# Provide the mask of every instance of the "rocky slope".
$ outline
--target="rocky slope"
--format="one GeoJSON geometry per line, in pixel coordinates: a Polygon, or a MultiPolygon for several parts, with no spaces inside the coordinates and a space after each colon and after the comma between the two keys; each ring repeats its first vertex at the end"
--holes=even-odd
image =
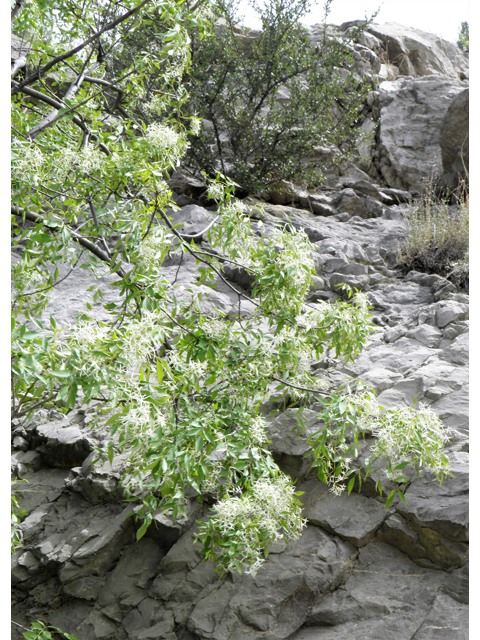
{"type": "MultiPolygon", "coordinates": [[[[383,406],[411,406],[414,400],[429,405],[452,431],[446,448],[454,472],[441,486],[425,473],[406,491],[406,504],[394,503],[388,510],[370,482],[348,496],[334,497],[308,470],[308,440],[291,433],[296,421],[291,409],[270,420],[271,450],[282,469],[298,479],[308,525],[299,541],[275,545],[258,575],[229,575],[220,579],[193,543],[197,521],[205,515],[204,508],[192,499],[187,518],[174,522],[161,514],[141,542],[135,542],[135,524],[119,484],[126,458],[119,454],[111,465],[89,464],[109,434],[92,403],[64,417],[54,411],[39,411],[31,422],[13,426],[12,472],[29,483],[17,482],[13,488],[28,516],[22,524],[24,546],[13,555],[13,619],[22,624],[41,617],[84,640],[256,640],[340,640],[344,638],[394,640],[466,640],[468,632],[468,295],[439,276],[411,272],[405,277],[396,263],[412,192],[423,187],[421,180],[442,157],[440,130],[452,98],[469,87],[458,77],[460,61],[442,44],[445,58],[424,59],[418,35],[409,30],[397,39],[415,69],[407,68],[411,76],[381,81],[365,110],[372,115],[375,132],[368,159],[331,174],[324,189],[314,194],[295,189],[269,194],[262,212],[253,197],[248,202],[252,217],[262,219],[266,231],[289,220],[307,232],[315,247],[316,278],[308,297],[311,301],[336,299],[336,285],[344,281],[368,293],[376,330],[359,360],[347,366],[326,359],[311,366],[337,382],[350,375],[373,385],[383,406]]],[[[67,325],[84,307],[91,282],[85,270],[77,269],[53,291],[48,312],[67,325]]],[[[201,230],[214,214],[191,199],[195,188],[186,184],[176,198],[185,206],[173,215],[189,234],[201,230]]],[[[204,303],[236,314],[237,299],[220,283],[215,290],[206,289],[204,303]]],[[[394,49],[391,28],[379,28],[367,35],[363,47],[372,53],[394,49]]],[[[165,266],[165,275],[186,285],[195,282],[197,272],[193,260],[165,266]]],[[[305,411],[307,432],[317,430],[314,405],[305,411]]],[[[239,286],[248,286],[241,273],[230,271],[227,276],[239,286]]],[[[100,318],[107,300],[91,304],[100,318]]],[[[382,71],[370,53],[375,75],[382,71]]],[[[372,442],[365,442],[365,457],[372,442]]]]}

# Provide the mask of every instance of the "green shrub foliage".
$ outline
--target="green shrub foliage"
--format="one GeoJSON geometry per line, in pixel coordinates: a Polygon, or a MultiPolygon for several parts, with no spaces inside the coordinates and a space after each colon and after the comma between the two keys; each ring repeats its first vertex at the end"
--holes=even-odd
{"type": "MultiPolygon", "coordinates": [[[[349,291],[349,298],[333,304],[305,304],[304,299],[314,274],[313,247],[305,233],[284,222],[266,232],[261,222],[251,221],[247,207],[233,197],[235,183],[219,175],[209,183],[209,197],[219,205],[209,224],[193,238],[174,225],[165,210],[174,204],[166,181],[187,150],[200,121],[182,114],[186,96],[181,77],[189,71],[189,31],[201,29],[209,8],[205,2],[192,5],[174,0],[72,1],[27,0],[13,22],[14,32],[32,48],[25,66],[19,64],[12,81],[13,183],[12,207],[13,271],[12,363],[12,411],[15,419],[28,418],[40,407],[71,411],[77,403],[98,402],[111,435],[100,455],[111,461],[119,451],[129,452],[129,465],[123,481],[138,517],[138,539],[143,535],[159,509],[174,518],[185,511],[190,496],[214,505],[212,513],[198,529],[206,558],[214,558],[220,571],[260,566],[273,539],[298,537],[304,524],[293,482],[280,471],[268,448],[268,425],[260,409],[273,395],[281,405],[298,406],[298,432],[303,433],[302,407],[323,398],[319,418],[326,426],[310,439],[318,475],[337,494],[372,471],[376,459],[397,482],[400,498],[408,478],[398,469],[430,467],[441,480],[449,462],[438,455],[444,436],[436,422],[421,416],[415,421],[430,438],[412,438],[411,416],[382,413],[370,391],[350,385],[337,391],[327,377],[312,374],[309,363],[330,348],[347,363],[360,353],[372,329],[366,295],[349,291]],[[103,304],[109,320],[96,319],[91,302],[72,326],[44,316],[50,291],[79,267],[112,284],[92,284],[93,301],[101,302],[108,287],[119,294],[103,304]],[[204,297],[219,281],[238,298],[238,313],[224,314],[204,297]],[[377,431],[385,442],[363,467],[354,464],[360,453],[359,437],[377,431]],[[185,287],[164,268],[188,258],[198,266],[198,279],[185,287]],[[226,278],[226,268],[242,270],[253,282],[250,295],[226,278]],[[157,37],[157,49],[144,50],[129,46],[136,38],[157,37]],[[388,439],[400,422],[405,426],[388,439]],[[421,443],[428,440],[430,449],[423,451],[421,443]]],[[[355,95],[327,93],[331,100],[360,100],[355,95]]],[[[300,47],[307,67],[310,63],[305,48],[300,47]]],[[[267,130],[276,120],[266,114],[267,130]]],[[[334,127],[325,111],[326,127],[334,127]]]]}
{"type": "Polygon", "coordinates": [[[457,45],[460,49],[462,51],[468,55],[469,53],[469,22],[462,22],[459,32],[457,43],[457,45]]]}
{"type": "MultiPolygon", "coordinates": [[[[322,40],[315,48],[310,45],[306,30],[299,22],[309,10],[309,0],[269,0],[264,3],[250,2],[261,18],[261,33],[251,32],[237,23],[237,15],[234,4],[221,0],[217,4],[217,15],[221,17],[211,35],[200,40],[194,32],[192,36],[192,67],[187,79],[190,110],[204,120],[201,133],[187,152],[187,159],[195,170],[205,170],[213,176],[217,170],[231,177],[245,189],[250,190],[276,184],[283,180],[295,180],[304,184],[317,183],[322,174],[315,148],[331,145],[342,145],[355,139],[358,121],[368,86],[355,72],[351,42],[329,36],[325,22],[322,40]]],[[[360,34],[358,30],[351,33],[352,40],[360,34]]],[[[326,5],[326,16],[330,5],[330,0],[326,5]]]]}

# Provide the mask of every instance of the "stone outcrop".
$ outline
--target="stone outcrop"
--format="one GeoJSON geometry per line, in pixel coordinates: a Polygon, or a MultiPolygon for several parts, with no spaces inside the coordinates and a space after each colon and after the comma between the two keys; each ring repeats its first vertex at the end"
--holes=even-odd
{"type": "Polygon", "coordinates": [[[418,78],[400,78],[393,82],[385,81],[379,85],[377,105],[380,110],[378,137],[376,149],[376,165],[387,184],[393,187],[423,193],[442,173],[442,162],[441,139],[446,146],[452,145],[457,136],[446,131],[441,133],[445,116],[453,99],[465,89],[465,85],[459,80],[430,75],[418,78]]]}
{"type": "Polygon", "coordinates": [[[453,98],[444,117],[440,132],[440,143],[442,159],[443,173],[440,184],[442,188],[456,189],[461,181],[468,182],[469,160],[469,88],[462,91],[453,98]]]}

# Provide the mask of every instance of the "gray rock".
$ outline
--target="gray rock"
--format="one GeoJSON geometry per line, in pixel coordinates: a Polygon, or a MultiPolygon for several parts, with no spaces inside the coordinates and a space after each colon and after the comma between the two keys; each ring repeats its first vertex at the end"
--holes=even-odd
{"type": "Polygon", "coordinates": [[[442,337],[442,333],[438,328],[425,324],[407,332],[406,337],[412,338],[416,340],[427,347],[431,347],[435,348],[439,346],[440,341],[442,337]]]}
{"type": "Polygon", "coordinates": [[[406,493],[406,505],[399,503],[396,508],[404,517],[417,526],[430,528],[452,541],[468,542],[468,453],[456,452],[450,455],[452,476],[447,476],[441,484],[432,477],[424,475],[421,482],[417,480],[413,481],[406,493]]]}
{"type": "Polygon", "coordinates": [[[441,181],[442,186],[454,189],[458,186],[460,180],[468,180],[469,162],[469,89],[467,88],[454,97],[444,117],[440,132],[440,142],[443,170],[444,174],[441,181]]]}
{"type": "MultiPolygon", "coordinates": [[[[199,234],[215,219],[215,214],[200,206],[194,204],[190,204],[181,208],[177,211],[169,210],[168,213],[174,225],[180,224],[182,225],[178,230],[180,234],[195,235],[199,234]]],[[[198,242],[200,238],[195,240],[198,242]]]]}
{"type": "Polygon", "coordinates": [[[40,425],[36,428],[36,433],[38,440],[42,445],[39,449],[44,463],[53,467],[68,468],[79,466],[91,452],[93,448],[91,440],[86,436],[78,425],[70,423],[68,418],[58,422],[51,422],[40,425]]]}
{"type": "Polygon", "coordinates": [[[89,464],[98,456],[97,452],[92,452],[88,458],[86,458],[81,468],[77,467],[72,469],[71,476],[66,484],[67,487],[81,494],[91,503],[113,502],[112,503],[121,501],[125,497],[125,493],[120,483],[122,477],[128,467],[128,453],[113,456],[112,464],[108,461],[99,461],[94,464],[89,464]]]}
{"type": "Polygon", "coordinates": [[[460,389],[442,397],[431,405],[431,407],[447,427],[453,427],[460,432],[467,435],[469,430],[469,387],[466,385],[460,389]]]}
{"type": "Polygon", "coordinates": [[[65,485],[66,480],[69,474],[69,470],[59,469],[42,469],[33,473],[30,471],[25,476],[26,482],[12,482],[12,492],[16,497],[21,508],[29,514],[41,505],[53,502],[59,498],[65,485]]]}
{"type": "Polygon", "coordinates": [[[390,187],[423,192],[432,175],[441,171],[440,128],[452,98],[464,89],[464,85],[458,80],[435,75],[427,75],[419,78],[400,78],[393,82],[383,82],[379,88],[379,103],[381,111],[380,140],[377,149],[379,170],[390,187]]]}
{"type": "Polygon", "coordinates": [[[454,44],[433,34],[392,22],[380,24],[373,24],[368,27],[368,32],[382,41],[386,47],[386,55],[389,62],[397,67],[401,74],[415,77],[435,75],[457,79],[460,73],[469,66],[465,57],[454,44]]]}
{"type": "Polygon", "coordinates": [[[419,568],[398,551],[375,540],[361,551],[350,577],[342,588],[327,596],[318,604],[314,605],[306,623],[306,627],[292,636],[292,640],[337,640],[351,638],[362,640],[377,638],[384,640],[410,640],[421,625],[432,606],[445,578],[441,572],[419,568]]]}
{"type": "Polygon", "coordinates": [[[454,339],[451,345],[444,350],[439,356],[442,359],[454,365],[468,365],[469,359],[469,337],[468,333],[463,333],[454,339]]]}
{"type": "Polygon", "coordinates": [[[316,528],[309,526],[298,540],[290,542],[281,553],[271,554],[261,571],[255,576],[243,575],[232,582],[228,580],[209,596],[200,600],[189,617],[188,629],[203,638],[241,640],[247,637],[269,640],[280,640],[289,637],[304,622],[315,599],[339,586],[349,575],[355,554],[354,548],[348,543],[328,535],[316,528]]]}
{"type": "Polygon", "coordinates": [[[436,313],[436,323],[438,327],[442,328],[449,324],[449,323],[461,321],[468,319],[469,310],[467,305],[451,301],[444,301],[436,313]]]}
{"type": "Polygon", "coordinates": [[[418,630],[415,635],[416,640],[459,640],[468,640],[469,636],[468,629],[469,621],[468,606],[459,603],[447,595],[440,593],[436,596],[434,604],[425,620],[418,630]]]}
{"type": "Polygon", "coordinates": [[[137,606],[148,596],[148,590],[157,572],[157,568],[163,554],[159,547],[150,539],[142,538],[138,543],[128,546],[122,554],[115,567],[103,580],[96,601],[102,609],[118,606],[124,614],[137,606]]]}
{"type": "Polygon", "coordinates": [[[329,276],[329,281],[331,290],[337,292],[341,289],[340,285],[345,284],[349,285],[353,289],[358,289],[359,291],[368,290],[369,278],[367,275],[349,275],[337,272],[329,276]]]}
{"type": "Polygon", "coordinates": [[[13,447],[21,451],[27,451],[29,447],[29,445],[28,441],[24,438],[20,436],[16,436],[13,441],[13,447]]]}
{"type": "Polygon", "coordinates": [[[364,546],[371,541],[386,518],[388,513],[380,503],[353,492],[348,496],[346,492],[338,496],[333,495],[323,483],[316,479],[312,479],[301,484],[297,489],[305,494],[299,497],[302,502],[304,516],[310,523],[320,527],[328,532],[336,534],[358,547],[364,546]]]}

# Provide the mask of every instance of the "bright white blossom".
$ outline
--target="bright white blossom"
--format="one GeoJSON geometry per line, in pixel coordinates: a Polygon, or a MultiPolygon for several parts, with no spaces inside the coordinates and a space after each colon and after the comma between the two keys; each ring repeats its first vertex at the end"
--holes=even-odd
{"type": "Polygon", "coordinates": [[[190,130],[193,135],[197,135],[200,133],[201,129],[202,121],[201,119],[196,117],[192,117],[190,120],[190,125],[189,123],[190,130]]]}
{"type": "Polygon", "coordinates": [[[129,324],[123,339],[122,352],[122,357],[131,365],[137,365],[147,360],[155,351],[158,345],[163,339],[163,333],[159,324],[157,314],[149,311],[143,311],[142,320],[133,321],[129,324]]]}
{"type": "Polygon", "coordinates": [[[208,188],[208,197],[215,200],[222,201],[224,197],[225,193],[225,187],[222,183],[218,182],[211,182],[208,188]]]}
{"type": "Polygon", "coordinates": [[[161,255],[166,245],[170,246],[171,239],[173,236],[164,227],[159,225],[155,229],[151,234],[146,237],[144,241],[140,244],[139,251],[139,258],[145,268],[150,269],[155,269],[159,267],[161,255]]]}
{"type": "Polygon", "coordinates": [[[438,477],[442,477],[443,473],[448,471],[449,467],[448,459],[442,452],[443,446],[449,437],[450,430],[442,427],[441,419],[428,407],[422,407],[418,409],[410,408],[402,408],[388,411],[376,424],[373,432],[377,439],[374,450],[376,456],[390,458],[393,467],[406,460],[415,465],[427,467],[438,477]]]}
{"type": "Polygon", "coordinates": [[[208,336],[214,339],[221,340],[225,339],[229,334],[230,330],[229,323],[216,319],[212,318],[208,318],[202,325],[202,331],[208,336]]]}
{"type": "Polygon", "coordinates": [[[19,179],[27,181],[40,174],[46,161],[44,154],[36,144],[32,142],[31,144],[25,145],[18,143],[14,145],[18,157],[15,159],[13,167],[13,174],[19,179]]]}
{"type": "Polygon", "coordinates": [[[284,538],[298,538],[307,521],[302,518],[300,507],[295,496],[295,488],[286,477],[274,479],[261,478],[254,483],[250,492],[241,496],[232,496],[218,502],[213,508],[214,512],[212,520],[216,531],[227,540],[235,540],[239,556],[233,560],[226,558],[226,570],[232,569],[237,561],[250,565],[248,571],[254,574],[264,562],[263,552],[265,547],[275,541],[284,538]]]}
{"type": "Polygon", "coordinates": [[[172,151],[178,153],[181,151],[185,144],[184,138],[172,128],[162,123],[154,123],[149,125],[146,132],[146,138],[153,146],[160,150],[172,151]]]}

